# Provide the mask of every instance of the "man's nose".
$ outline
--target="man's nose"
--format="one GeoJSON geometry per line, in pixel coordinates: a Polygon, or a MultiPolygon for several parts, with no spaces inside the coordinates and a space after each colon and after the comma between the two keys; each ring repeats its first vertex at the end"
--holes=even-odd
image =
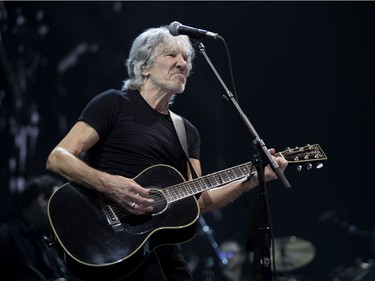
{"type": "Polygon", "coordinates": [[[177,67],[182,68],[183,68],[183,69],[187,67],[187,64],[186,60],[182,55],[178,55],[177,58],[177,67]]]}

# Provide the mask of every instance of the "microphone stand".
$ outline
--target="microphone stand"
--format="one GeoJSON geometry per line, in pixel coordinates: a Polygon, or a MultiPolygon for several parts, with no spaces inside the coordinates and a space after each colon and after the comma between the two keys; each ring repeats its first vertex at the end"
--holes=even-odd
{"type": "Polygon", "coordinates": [[[250,135],[251,142],[256,152],[256,155],[253,162],[257,170],[259,183],[259,227],[257,233],[258,248],[259,254],[254,256],[255,276],[255,281],[271,281],[272,275],[270,252],[271,242],[271,231],[266,189],[266,185],[264,177],[264,168],[269,164],[286,189],[292,187],[277,164],[273,159],[262,139],[259,136],[251,123],[242,110],[232,94],[227,87],[209,58],[205,51],[205,47],[200,40],[193,39],[193,42],[199,51],[199,53],[203,55],[219,81],[225,90],[225,98],[232,103],[239,114],[244,124],[250,135]]]}

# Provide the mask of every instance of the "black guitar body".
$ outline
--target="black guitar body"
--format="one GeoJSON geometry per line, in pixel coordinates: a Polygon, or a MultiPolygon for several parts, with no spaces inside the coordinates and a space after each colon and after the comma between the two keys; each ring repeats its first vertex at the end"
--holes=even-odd
{"type": "MultiPolygon", "coordinates": [[[[192,196],[167,204],[165,200],[160,200],[164,203],[156,213],[141,216],[129,214],[126,210],[122,208],[122,218],[114,212],[113,203],[108,201],[103,195],[91,189],[68,183],[57,190],[52,196],[49,202],[48,213],[50,222],[58,247],[62,254],[62,259],[72,273],[83,280],[118,280],[124,278],[137,269],[152,250],[161,245],[182,243],[191,239],[195,236],[197,229],[197,220],[199,216],[199,209],[196,199],[192,196]]],[[[173,168],[163,165],[159,165],[148,168],[134,179],[137,183],[144,187],[152,188],[159,197],[163,199],[163,188],[183,182],[183,177],[173,168]]]]}

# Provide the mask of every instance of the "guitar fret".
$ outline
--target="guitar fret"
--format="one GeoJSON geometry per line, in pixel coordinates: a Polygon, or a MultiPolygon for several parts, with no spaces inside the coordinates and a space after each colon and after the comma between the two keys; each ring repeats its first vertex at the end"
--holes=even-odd
{"type": "Polygon", "coordinates": [[[187,184],[187,190],[189,195],[195,194],[194,193],[194,185],[189,182],[187,184]]]}
{"type": "Polygon", "coordinates": [[[179,200],[180,199],[185,197],[184,190],[180,185],[178,188],[179,193],[178,191],[179,200]]]}
{"type": "Polygon", "coordinates": [[[251,165],[249,164],[245,164],[240,166],[240,170],[243,176],[244,176],[248,175],[252,173],[252,163],[251,165]]]}
{"type": "Polygon", "coordinates": [[[202,192],[203,188],[202,186],[204,186],[204,185],[201,179],[197,180],[194,181],[190,183],[195,186],[195,191],[197,191],[197,193],[200,192],[202,192]]]}
{"type": "Polygon", "coordinates": [[[207,190],[208,187],[211,186],[211,185],[210,181],[208,177],[203,177],[200,181],[202,184],[202,191],[207,190]]]}
{"type": "Polygon", "coordinates": [[[185,191],[185,189],[180,186],[179,189],[179,194],[181,197],[182,198],[186,196],[185,191]]]}
{"type": "Polygon", "coordinates": [[[218,186],[221,180],[220,177],[219,177],[215,174],[211,176],[207,176],[207,181],[208,181],[210,186],[213,187],[218,186]]]}
{"type": "Polygon", "coordinates": [[[204,187],[206,186],[203,181],[204,180],[200,179],[195,182],[200,185],[196,187],[198,188],[197,191],[200,192],[201,192],[205,190],[204,187]]]}
{"type": "Polygon", "coordinates": [[[228,171],[225,171],[223,178],[223,182],[226,183],[230,181],[230,173],[229,175],[228,171]]]}
{"type": "Polygon", "coordinates": [[[224,184],[226,183],[224,182],[226,182],[224,177],[226,172],[225,171],[220,174],[218,173],[217,172],[216,176],[219,180],[218,183],[219,184],[215,186],[220,186],[224,184]]]}
{"type": "Polygon", "coordinates": [[[249,167],[245,164],[246,165],[242,165],[238,167],[234,173],[235,173],[235,174],[238,178],[246,176],[250,171],[251,173],[250,168],[251,167],[249,167]]]}
{"type": "Polygon", "coordinates": [[[216,182],[217,182],[215,178],[213,176],[209,177],[211,176],[207,176],[207,180],[210,186],[215,186],[216,182]]]}
{"type": "Polygon", "coordinates": [[[176,189],[172,189],[171,191],[172,195],[171,193],[173,200],[177,200],[178,198],[177,190],[176,189]]]}
{"type": "Polygon", "coordinates": [[[227,170],[224,174],[225,178],[224,176],[224,182],[227,183],[229,182],[231,177],[230,176],[229,170],[228,172],[227,170]]]}
{"type": "Polygon", "coordinates": [[[186,184],[187,188],[187,193],[190,195],[194,194],[194,189],[193,189],[194,187],[192,183],[191,182],[187,182],[186,184]]]}
{"type": "Polygon", "coordinates": [[[197,193],[202,192],[203,189],[201,181],[200,180],[198,181],[190,183],[195,187],[194,189],[196,194],[197,193]]]}
{"type": "Polygon", "coordinates": [[[235,169],[236,168],[230,170],[230,178],[231,180],[235,180],[238,179],[238,175],[235,173],[235,169]]]}

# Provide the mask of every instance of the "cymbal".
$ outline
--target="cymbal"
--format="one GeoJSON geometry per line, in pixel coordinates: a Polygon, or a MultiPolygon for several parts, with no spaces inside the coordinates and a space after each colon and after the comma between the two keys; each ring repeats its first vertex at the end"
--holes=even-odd
{"type": "Polygon", "coordinates": [[[314,258],[316,254],[315,246],[310,242],[304,239],[293,236],[287,237],[278,237],[274,238],[275,258],[275,272],[287,272],[295,270],[304,266],[311,262],[314,258]]]}
{"type": "Polygon", "coordinates": [[[362,262],[348,268],[347,268],[338,274],[338,276],[341,280],[345,281],[346,280],[358,280],[362,279],[363,280],[367,280],[365,279],[371,280],[372,278],[369,279],[366,277],[373,276],[372,274],[375,274],[375,261],[371,260],[370,260],[366,262],[362,262]]]}

